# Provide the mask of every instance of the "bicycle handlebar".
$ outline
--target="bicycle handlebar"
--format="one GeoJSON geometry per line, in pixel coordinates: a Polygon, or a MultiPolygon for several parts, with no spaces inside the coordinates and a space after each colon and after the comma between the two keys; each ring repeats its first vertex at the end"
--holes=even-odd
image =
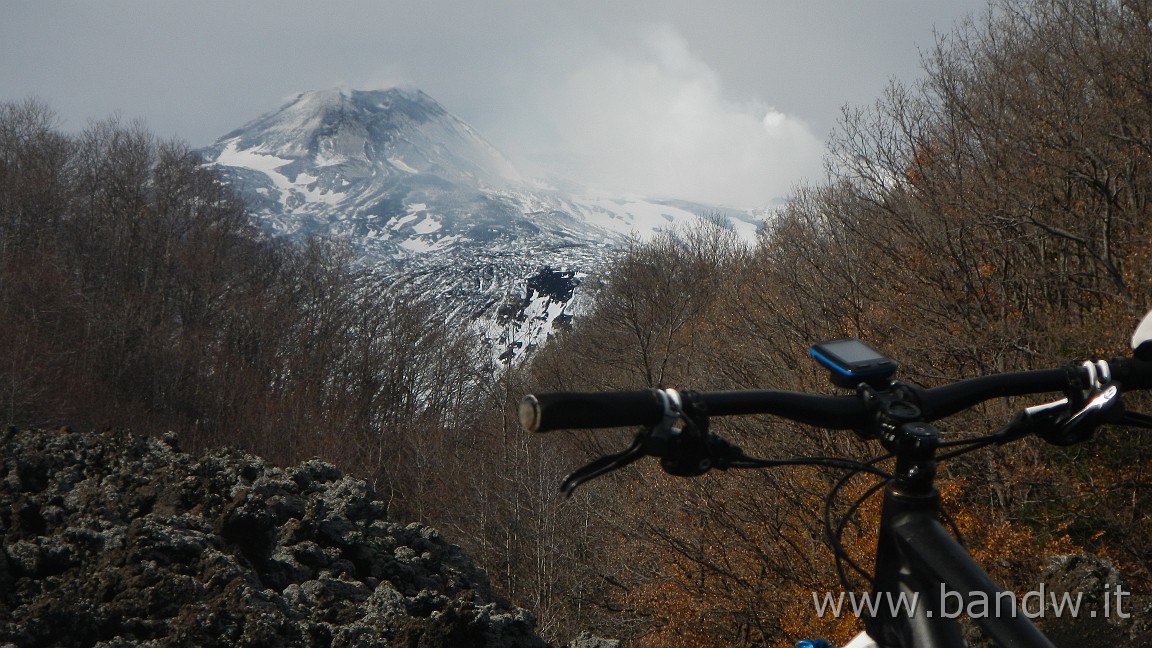
{"type": "MultiPolygon", "coordinates": [[[[638,391],[581,393],[557,392],[525,396],[520,406],[521,424],[530,433],[573,428],[606,428],[657,424],[668,413],[666,402],[658,389],[638,391]]],[[[831,429],[857,429],[867,425],[870,412],[859,396],[833,396],[770,390],[696,392],[692,397],[704,407],[708,416],[770,414],[806,424],[831,429]]],[[[925,421],[939,420],[992,398],[1089,388],[1097,370],[1080,364],[1058,369],[1004,373],[967,379],[939,387],[914,389],[925,421]]],[[[1152,389],[1152,361],[1120,358],[1100,364],[1127,389],[1152,389]]]]}
{"type": "MultiPolygon", "coordinates": [[[[525,396],[520,406],[521,423],[530,433],[571,428],[642,426],[629,449],[601,457],[569,474],[561,484],[561,491],[570,495],[580,484],[628,465],[644,456],[658,456],[665,473],[691,478],[713,469],[760,468],[805,464],[879,474],[888,490],[882,509],[874,577],[854,567],[873,583],[873,592],[926,591],[930,583],[949,584],[960,591],[983,592],[996,597],[1001,591],[941,525],[936,481],[937,461],[994,443],[1001,444],[1035,434],[1051,444],[1066,445],[1087,439],[1098,426],[1109,423],[1152,430],[1152,416],[1125,410],[1119,392],[1152,387],[1152,323],[1141,356],[1085,363],[1056,369],[1002,373],[962,380],[930,389],[884,379],[859,384],[855,395],[839,396],[768,390],[681,392],[672,389],[587,393],[556,392],[525,396]],[[866,463],[821,457],[768,460],[749,456],[708,429],[709,416],[772,415],[826,429],[852,429],[865,439],[878,439],[888,454],[866,463]],[[994,398],[1063,392],[1064,399],[1021,410],[1010,423],[992,435],[949,442],[950,451],[937,456],[941,443],[932,423],[994,398]],[[894,458],[892,472],[877,468],[876,462],[894,458]],[[927,570],[927,577],[905,578],[914,570],[927,570]]],[[[948,619],[935,627],[930,607],[925,614],[910,618],[872,613],[865,618],[872,637],[944,639],[940,645],[962,643],[958,626],[948,619]]],[[[982,624],[994,639],[1007,645],[1050,645],[1026,619],[1013,616],[1001,624],[997,615],[982,624]]],[[[825,530],[844,584],[843,560],[848,558],[841,541],[845,525],[864,499],[857,500],[838,524],[833,524],[831,499],[848,479],[842,479],[825,498],[825,530]]]]}

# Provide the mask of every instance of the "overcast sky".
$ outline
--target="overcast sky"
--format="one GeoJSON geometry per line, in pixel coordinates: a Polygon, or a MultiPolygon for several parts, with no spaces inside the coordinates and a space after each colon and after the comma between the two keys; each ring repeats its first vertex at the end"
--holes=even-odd
{"type": "Polygon", "coordinates": [[[0,26],[0,102],[38,96],[59,112],[65,131],[114,114],[143,119],[156,134],[201,147],[279,105],[294,93],[340,86],[366,90],[401,85],[422,89],[532,173],[540,165],[563,170],[614,190],[706,201],[736,207],[757,207],[786,194],[798,180],[819,180],[824,142],[845,105],[870,105],[892,79],[911,82],[922,75],[920,54],[965,15],[982,13],[986,0],[333,0],[325,3],[296,0],[8,0],[0,26]]]}

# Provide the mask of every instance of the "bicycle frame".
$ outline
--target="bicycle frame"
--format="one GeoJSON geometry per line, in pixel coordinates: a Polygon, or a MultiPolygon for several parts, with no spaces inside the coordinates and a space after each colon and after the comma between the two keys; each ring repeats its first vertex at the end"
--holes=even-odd
{"type": "Polygon", "coordinates": [[[922,423],[909,423],[893,434],[897,447],[897,477],[887,489],[882,508],[872,595],[877,600],[904,600],[911,603],[911,615],[898,616],[893,608],[876,607],[877,615],[864,619],[868,634],[877,646],[922,646],[940,648],[961,648],[966,646],[955,612],[944,609],[944,593],[958,597],[966,611],[973,602],[996,602],[996,613],[980,615],[973,619],[999,646],[1040,647],[1054,646],[1017,607],[1014,594],[1001,589],[940,523],[940,499],[935,483],[935,450],[938,443],[935,427],[922,423]],[[1001,608],[1006,599],[1009,609],[1001,608]]]}

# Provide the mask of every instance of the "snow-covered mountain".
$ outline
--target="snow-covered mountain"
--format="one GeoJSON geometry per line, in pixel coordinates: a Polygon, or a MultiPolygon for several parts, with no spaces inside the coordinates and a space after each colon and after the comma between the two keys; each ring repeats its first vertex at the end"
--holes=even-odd
{"type": "Polygon", "coordinates": [[[662,228],[691,222],[706,214],[726,216],[735,227],[750,237],[760,222],[758,215],[693,204],[603,197],[562,192],[522,178],[512,163],[468,125],[419,90],[394,89],[378,91],[336,90],[304,93],[227,135],[200,153],[239,189],[252,210],[270,233],[293,237],[316,235],[347,241],[368,262],[442,300],[483,332],[497,357],[509,362],[580,312],[580,281],[601,268],[608,252],[631,235],[646,238],[662,228]]]}

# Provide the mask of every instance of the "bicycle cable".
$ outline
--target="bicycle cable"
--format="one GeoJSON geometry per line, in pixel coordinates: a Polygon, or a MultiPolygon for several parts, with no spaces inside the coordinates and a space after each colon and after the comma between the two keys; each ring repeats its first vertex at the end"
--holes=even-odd
{"type": "Polygon", "coordinates": [[[825,495],[824,527],[826,540],[833,553],[838,579],[843,586],[848,587],[848,576],[844,568],[845,563],[854,571],[870,583],[874,578],[848,554],[843,545],[843,534],[847,526],[853,519],[856,512],[864,502],[889,483],[894,476],[889,473],[875,468],[875,464],[890,459],[895,455],[889,453],[862,463],[871,470],[852,472],[840,478],[825,495]],[[863,472],[881,475],[883,479],[879,480],[851,504],[835,525],[833,523],[832,514],[839,492],[855,477],[863,472]]]}
{"type": "MultiPolygon", "coordinates": [[[[848,568],[871,584],[875,576],[870,573],[850,556],[844,546],[844,533],[861,506],[888,484],[893,476],[889,473],[875,468],[874,464],[893,458],[893,454],[889,453],[860,464],[868,470],[859,470],[843,476],[833,485],[825,496],[825,507],[824,524],[826,540],[833,553],[838,579],[843,587],[850,588],[848,568]],[[840,493],[854,477],[863,472],[867,472],[885,477],[868,488],[863,494],[853,501],[837,520],[833,520],[833,511],[840,493]]],[[[940,461],[953,458],[993,444],[998,440],[1000,433],[977,438],[942,442],[939,447],[954,447],[958,449],[936,457],[940,461]]],[[[946,511],[942,511],[942,520],[951,530],[957,541],[963,543],[962,535],[952,516],[946,511]]]]}

